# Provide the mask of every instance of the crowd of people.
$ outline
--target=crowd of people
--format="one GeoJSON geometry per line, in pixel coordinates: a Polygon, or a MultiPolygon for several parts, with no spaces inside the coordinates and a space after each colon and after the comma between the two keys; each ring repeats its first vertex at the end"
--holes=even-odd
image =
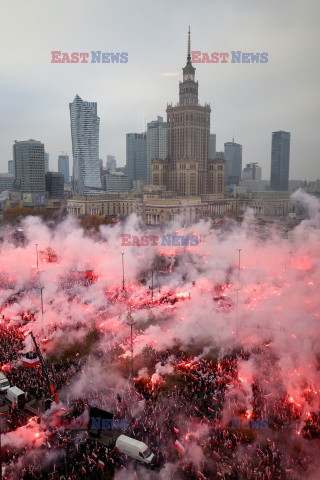
{"type": "MultiPolygon", "coordinates": [[[[65,391],[64,404],[70,413],[68,420],[60,425],[48,426],[44,416],[39,424],[39,431],[46,434],[41,448],[17,448],[13,445],[3,449],[4,478],[8,480],[45,478],[52,479],[69,479],[104,478],[107,472],[112,479],[117,472],[125,469],[129,472],[135,468],[133,461],[116,451],[113,443],[107,446],[84,429],[71,427],[72,420],[83,417],[91,405],[113,413],[113,419],[127,419],[127,427],[118,432],[145,442],[154,454],[154,474],[160,479],[195,480],[203,478],[279,480],[306,478],[320,466],[316,454],[306,454],[306,442],[320,438],[320,418],[318,413],[310,413],[306,419],[302,419],[303,408],[292,401],[281,386],[276,375],[271,376],[268,391],[273,387],[273,394],[266,394],[258,378],[250,379],[251,394],[249,402],[238,401],[236,411],[229,395],[245,396],[245,389],[238,373],[239,362],[247,361],[253,355],[264,355],[264,368],[276,368],[275,359],[266,351],[239,351],[231,353],[218,361],[197,358],[175,349],[154,353],[154,363],[165,369],[170,364],[170,375],[145,375],[128,382],[124,381],[113,385],[94,385],[81,396],[68,393],[67,385],[80,375],[88,361],[87,357],[67,359],[48,365],[48,374],[56,389],[65,391]],[[245,426],[234,425],[230,416],[230,407],[234,416],[246,420],[245,426]],[[265,420],[261,429],[249,426],[248,420],[265,420]],[[293,448],[288,448],[289,438],[293,448]]],[[[0,362],[11,385],[17,386],[39,402],[50,395],[41,366],[32,368],[23,367],[20,360],[25,336],[24,329],[17,325],[0,324],[1,351],[0,362]]],[[[7,421],[3,433],[13,431],[27,423],[28,415],[12,404],[7,415],[7,421]]],[[[304,388],[305,401],[310,400],[309,390],[304,388]]],[[[96,357],[103,361],[102,351],[96,357]]]]}

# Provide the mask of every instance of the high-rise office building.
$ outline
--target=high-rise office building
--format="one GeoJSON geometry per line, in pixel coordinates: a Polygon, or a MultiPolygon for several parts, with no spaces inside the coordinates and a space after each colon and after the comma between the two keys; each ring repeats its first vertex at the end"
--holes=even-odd
{"type": "Polygon", "coordinates": [[[195,79],[195,69],[191,62],[190,30],[189,29],[188,42],[187,64],[183,68],[183,81],[179,83],[179,103],[173,107],[171,103],[167,107],[167,154],[165,159],[156,159],[151,161],[152,184],[165,186],[169,190],[176,192],[180,195],[185,196],[199,195],[209,193],[219,193],[216,189],[220,183],[217,176],[224,176],[224,160],[219,158],[219,162],[209,159],[210,131],[210,117],[211,109],[209,104],[199,105],[198,98],[198,83],[195,79]]]}
{"type": "Polygon", "coordinates": [[[64,196],[64,176],[62,173],[58,172],[47,172],[45,175],[45,180],[46,190],[48,193],[50,198],[63,198],[64,196]]]}
{"type": "Polygon", "coordinates": [[[225,185],[238,185],[241,178],[242,164],[242,145],[236,143],[233,141],[231,142],[227,142],[224,144],[225,166],[225,185]]]}
{"type": "Polygon", "coordinates": [[[69,183],[70,174],[69,171],[69,156],[64,154],[65,155],[59,155],[58,158],[58,172],[63,174],[65,183],[69,183]]]}
{"type": "Polygon", "coordinates": [[[97,115],[97,103],[83,101],[77,94],[74,101],[69,104],[70,112],[73,159],[73,189],[75,194],[99,194],[101,191],[101,184],[99,154],[99,129],[100,119],[97,115]]]}
{"type": "Polygon", "coordinates": [[[242,172],[242,180],[259,180],[260,182],[262,175],[262,168],[257,164],[259,163],[248,163],[242,172]]]}
{"type": "Polygon", "coordinates": [[[151,159],[166,159],[166,140],[167,124],[163,120],[162,116],[157,116],[157,120],[152,121],[147,124],[147,183],[150,184],[151,182],[151,159]]]}
{"type": "Polygon", "coordinates": [[[13,190],[14,186],[14,180],[15,178],[13,174],[9,173],[0,173],[0,193],[4,191],[6,191],[13,190]]]}
{"type": "Polygon", "coordinates": [[[103,186],[107,193],[123,192],[127,192],[131,191],[132,187],[132,181],[129,177],[124,174],[120,172],[116,172],[112,173],[108,173],[104,174],[103,179],[103,186]]]}
{"type": "Polygon", "coordinates": [[[45,168],[45,172],[46,174],[49,170],[49,153],[44,152],[46,153],[44,153],[45,168]]]}
{"type": "Polygon", "coordinates": [[[210,134],[209,152],[209,157],[210,159],[214,159],[216,152],[216,134],[210,134]]]}
{"type": "Polygon", "coordinates": [[[290,133],[283,131],[272,132],[272,142],[271,163],[271,167],[270,186],[271,190],[284,191],[288,191],[289,173],[290,147],[290,133]]]}
{"type": "Polygon", "coordinates": [[[8,160],[8,173],[10,174],[14,174],[14,164],[13,160],[8,160]]]}
{"type": "MultiPolygon", "coordinates": [[[[24,193],[45,193],[44,144],[32,139],[26,141],[15,141],[13,148],[14,167],[15,175],[15,187],[19,189],[24,193]]],[[[30,203],[32,202],[30,196],[30,203]]]]}
{"type": "Polygon", "coordinates": [[[107,155],[107,159],[106,166],[109,171],[110,169],[110,172],[114,172],[116,171],[117,165],[116,161],[115,156],[111,155],[107,155]]]}
{"type": "Polygon", "coordinates": [[[147,137],[146,133],[130,133],[126,135],[126,173],[131,180],[142,180],[147,181],[147,137]]]}

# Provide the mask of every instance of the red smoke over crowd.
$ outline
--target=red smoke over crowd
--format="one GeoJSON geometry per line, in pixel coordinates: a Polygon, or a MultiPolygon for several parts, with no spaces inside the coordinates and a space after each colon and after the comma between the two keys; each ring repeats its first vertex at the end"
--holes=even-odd
{"type": "Polygon", "coordinates": [[[271,227],[261,236],[251,211],[247,211],[242,222],[212,227],[212,221],[202,221],[189,227],[170,225],[155,233],[160,236],[168,231],[200,238],[198,245],[178,247],[121,246],[122,233],[139,236],[156,234],[144,229],[139,218],[133,215],[110,226],[101,226],[99,232],[84,232],[75,219],[68,218],[58,225],[45,224],[31,216],[22,222],[23,242],[14,241],[11,228],[4,231],[0,255],[0,334],[1,342],[0,365],[10,384],[27,393],[27,409],[13,403],[6,409],[6,402],[0,399],[3,477],[7,479],[71,478],[159,479],[319,479],[320,397],[319,291],[320,279],[320,201],[299,191],[294,198],[304,204],[310,215],[285,238],[271,227]],[[126,419],[128,423],[121,433],[145,442],[155,455],[156,462],[153,469],[140,465],[99,438],[93,439],[85,428],[71,428],[74,421],[87,425],[89,405],[112,412],[115,419],[126,419]],[[29,338],[32,331],[40,348],[50,381],[58,393],[58,405],[54,400],[45,413],[41,406],[51,396],[41,364],[31,368],[23,365],[22,357],[35,347],[29,338]],[[133,379],[130,374],[133,349],[133,379]]]}

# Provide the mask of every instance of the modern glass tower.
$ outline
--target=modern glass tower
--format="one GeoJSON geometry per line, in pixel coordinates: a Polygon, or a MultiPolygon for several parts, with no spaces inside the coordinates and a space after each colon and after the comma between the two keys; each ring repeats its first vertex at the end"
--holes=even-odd
{"type": "Polygon", "coordinates": [[[140,180],[147,181],[147,137],[146,133],[127,133],[126,136],[126,172],[128,176],[131,180],[140,180]]]}
{"type": "Polygon", "coordinates": [[[227,142],[224,144],[225,166],[225,184],[228,185],[235,184],[233,185],[238,185],[241,178],[242,164],[242,145],[236,143],[233,141],[231,142],[227,142]]]}
{"type": "Polygon", "coordinates": [[[272,132],[272,141],[271,164],[271,169],[270,186],[271,190],[284,191],[288,191],[289,175],[290,144],[290,133],[283,131],[272,132]]]}
{"type": "Polygon", "coordinates": [[[157,116],[157,120],[152,121],[147,124],[147,183],[150,184],[151,182],[151,163],[152,159],[166,159],[166,137],[167,129],[166,131],[167,124],[163,120],[162,116],[157,116]]]}
{"type": "Polygon", "coordinates": [[[101,191],[101,182],[99,156],[99,129],[100,119],[97,115],[97,103],[84,101],[77,95],[72,103],[69,104],[70,109],[71,129],[73,156],[73,193],[82,195],[87,194],[99,194],[101,191]]]}
{"type": "Polygon", "coordinates": [[[67,155],[59,155],[58,158],[58,172],[59,172],[63,174],[65,183],[68,183],[70,174],[69,173],[69,156],[67,155]]]}

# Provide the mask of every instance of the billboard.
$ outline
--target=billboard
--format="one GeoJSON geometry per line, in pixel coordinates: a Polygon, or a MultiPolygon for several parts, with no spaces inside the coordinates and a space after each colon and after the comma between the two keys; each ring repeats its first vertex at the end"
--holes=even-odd
{"type": "Polygon", "coordinates": [[[32,203],[32,193],[23,193],[23,202],[26,203],[32,203]]]}
{"type": "Polygon", "coordinates": [[[39,194],[35,194],[35,205],[45,205],[45,194],[43,193],[39,194]]]}

